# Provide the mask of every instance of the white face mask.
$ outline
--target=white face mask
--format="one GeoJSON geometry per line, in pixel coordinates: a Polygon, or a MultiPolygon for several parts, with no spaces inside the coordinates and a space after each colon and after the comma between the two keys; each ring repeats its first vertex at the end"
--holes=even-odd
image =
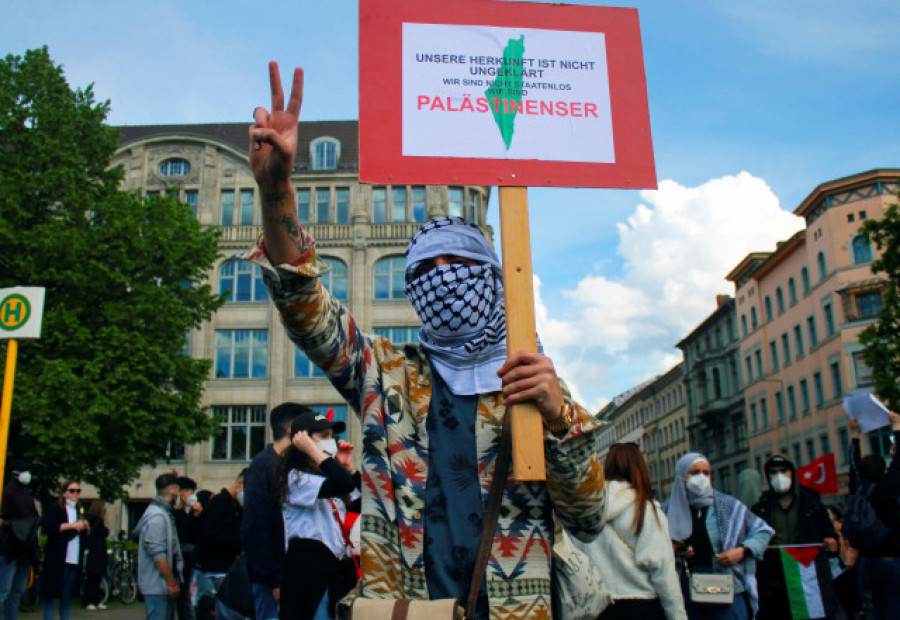
{"type": "Polygon", "coordinates": [[[333,457],[338,453],[338,448],[336,440],[332,438],[333,439],[320,440],[315,442],[315,445],[329,456],[333,457]]]}
{"type": "Polygon", "coordinates": [[[30,471],[25,471],[19,473],[17,477],[18,482],[23,485],[27,485],[32,481],[32,476],[30,471]]]}
{"type": "Polygon", "coordinates": [[[239,491],[236,498],[240,505],[243,506],[244,504],[244,491],[239,491]]]}
{"type": "Polygon", "coordinates": [[[187,499],[185,503],[186,503],[187,507],[192,507],[196,504],[198,500],[196,495],[192,493],[187,499]]]}
{"type": "Polygon", "coordinates": [[[786,493],[791,489],[792,483],[792,479],[790,475],[782,473],[776,473],[769,480],[770,487],[777,493],[782,494],[786,493]]]}
{"type": "Polygon", "coordinates": [[[710,488],[710,481],[709,477],[703,474],[696,474],[687,478],[685,484],[686,488],[692,495],[699,496],[704,495],[710,488]]]}

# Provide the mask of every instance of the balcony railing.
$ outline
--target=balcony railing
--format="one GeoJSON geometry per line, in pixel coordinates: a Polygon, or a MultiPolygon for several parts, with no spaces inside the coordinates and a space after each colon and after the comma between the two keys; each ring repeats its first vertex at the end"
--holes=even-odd
{"type": "MultiPolygon", "coordinates": [[[[383,223],[355,225],[351,224],[334,224],[306,225],[306,229],[316,241],[324,243],[331,242],[348,242],[353,239],[354,231],[360,225],[363,230],[363,237],[371,241],[409,240],[422,223],[408,222],[399,223],[383,223]]],[[[260,225],[247,225],[245,226],[220,226],[221,234],[221,242],[227,244],[248,244],[256,241],[263,229],[260,225]]]]}

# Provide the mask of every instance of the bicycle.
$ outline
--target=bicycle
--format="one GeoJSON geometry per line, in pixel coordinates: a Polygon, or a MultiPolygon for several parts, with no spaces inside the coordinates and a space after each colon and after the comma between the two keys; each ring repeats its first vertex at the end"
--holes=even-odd
{"type": "Polygon", "coordinates": [[[111,594],[115,596],[124,604],[131,604],[137,599],[138,589],[136,575],[136,565],[132,552],[125,549],[125,540],[114,540],[109,554],[107,579],[109,580],[111,594]]]}

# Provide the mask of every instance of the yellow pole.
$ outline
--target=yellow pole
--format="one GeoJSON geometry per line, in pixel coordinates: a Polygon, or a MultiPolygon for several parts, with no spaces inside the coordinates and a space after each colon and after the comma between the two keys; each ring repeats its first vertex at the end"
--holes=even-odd
{"type": "MultiPolygon", "coordinates": [[[[11,412],[11,407],[14,378],[17,355],[17,340],[9,338],[8,343],[6,364],[3,385],[2,400],[0,400],[0,489],[3,489],[11,412]]],[[[2,507],[2,493],[0,493],[0,507],[2,507]]]]}

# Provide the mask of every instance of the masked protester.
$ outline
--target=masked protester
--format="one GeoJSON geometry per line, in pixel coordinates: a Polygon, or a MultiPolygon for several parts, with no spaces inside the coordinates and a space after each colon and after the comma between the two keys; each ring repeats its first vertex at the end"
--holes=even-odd
{"type": "Polygon", "coordinates": [[[669,520],[669,530],[675,549],[687,613],[690,620],[744,620],[756,616],[758,596],[755,575],[757,558],[761,557],[773,533],[771,528],[734,497],[715,490],[711,484],[711,471],[709,461],[700,453],[687,453],[676,462],[675,477],[670,497],[664,506],[669,520]],[[731,573],[734,577],[735,596],[731,605],[696,603],[691,600],[688,584],[687,571],[702,573],[731,573]]]}
{"type": "MultiPolygon", "coordinates": [[[[787,546],[801,544],[820,544],[824,552],[816,558],[817,571],[823,575],[830,575],[828,555],[839,551],[838,537],[826,508],[817,492],[799,485],[794,464],[783,455],[774,455],[765,462],[764,471],[769,487],[752,510],[776,530],[770,544],[774,547],[767,550],[759,571],[760,593],[760,618],[791,620],[790,601],[780,551],[774,546],[787,546]]],[[[817,617],[826,617],[829,607],[834,607],[836,599],[831,578],[818,580],[825,614],[817,617]]]]}
{"type": "Polygon", "coordinates": [[[39,558],[38,531],[40,520],[36,502],[28,487],[31,481],[30,464],[20,459],[15,459],[9,462],[9,473],[2,497],[2,513],[0,513],[0,614],[7,620],[14,620],[17,614],[20,598],[27,588],[31,566],[39,558]]]}
{"type": "Polygon", "coordinates": [[[335,434],[345,431],[345,422],[330,422],[326,416],[310,410],[300,415],[291,426],[292,443],[285,453],[278,475],[287,543],[279,618],[286,620],[317,620],[335,617],[335,604],[356,584],[356,566],[352,556],[348,533],[342,529],[351,494],[360,487],[361,477],[352,464],[353,444],[336,440],[335,434]]]}
{"type": "Polygon", "coordinates": [[[184,564],[183,557],[177,535],[174,516],[174,505],[178,497],[179,489],[178,478],[172,474],[161,474],[155,481],[156,495],[151,501],[135,528],[135,533],[139,538],[138,561],[138,585],[143,596],[147,620],[172,620],[177,600],[183,585],[182,577],[184,564]]]}

